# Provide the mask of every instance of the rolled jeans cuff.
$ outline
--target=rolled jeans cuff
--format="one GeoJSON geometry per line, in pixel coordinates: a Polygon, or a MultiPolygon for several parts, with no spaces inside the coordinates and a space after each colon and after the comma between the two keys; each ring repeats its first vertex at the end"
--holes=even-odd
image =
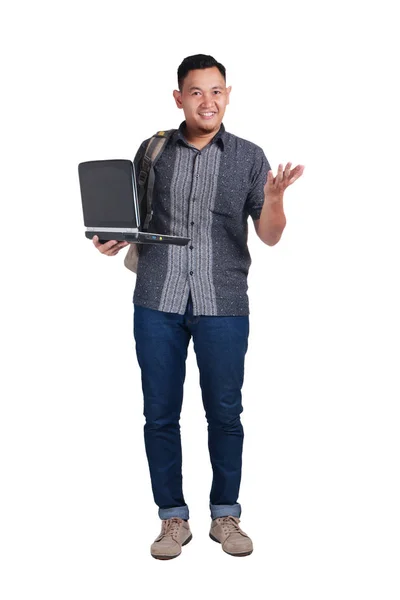
{"type": "Polygon", "coordinates": [[[159,508],[158,514],[161,520],[165,520],[170,519],[175,517],[180,518],[184,520],[189,520],[189,510],[187,504],[182,506],[174,507],[166,509],[159,508]]]}
{"type": "Polygon", "coordinates": [[[233,505],[214,505],[210,504],[210,509],[212,521],[217,518],[228,516],[231,516],[239,518],[241,514],[241,504],[237,503],[233,505]]]}

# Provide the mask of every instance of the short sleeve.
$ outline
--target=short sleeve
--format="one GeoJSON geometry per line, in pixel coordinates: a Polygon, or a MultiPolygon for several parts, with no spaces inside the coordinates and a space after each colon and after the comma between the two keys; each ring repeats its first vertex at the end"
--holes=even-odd
{"type": "Polygon", "coordinates": [[[264,201],[264,189],[267,179],[267,173],[271,168],[267,159],[262,149],[255,145],[254,162],[252,168],[249,193],[246,200],[245,207],[248,214],[255,220],[259,219],[260,217],[264,201]]]}

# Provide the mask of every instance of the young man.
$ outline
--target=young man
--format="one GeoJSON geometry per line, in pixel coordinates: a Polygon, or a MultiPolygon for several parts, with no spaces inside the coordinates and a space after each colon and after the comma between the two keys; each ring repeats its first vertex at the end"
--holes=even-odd
{"type": "MultiPolygon", "coordinates": [[[[252,541],[239,527],[241,508],[238,499],[241,476],[243,438],[241,393],[249,329],[247,282],[250,259],[247,243],[247,220],[251,215],[259,238],[271,247],[279,241],[286,223],[283,207],[283,195],[286,188],[302,175],[304,166],[280,165],[275,178],[261,148],[225,131],[222,121],[231,91],[226,85],[225,68],[211,56],[198,55],[185,58],[178,70],[178,88],[173,94],[177,107],[183,109],[185,120],[172,136],[155,166],[153,216],[149,231],[190,237],[189,246],[145,245],[141,246],[134,298],[134,331],[138,361],[141,368],[145,418],[144,435],[153,493],[162,521],[161,533],[151,547],[151,555],[162,560],[173,558],[181,554],[181,547],[190,541],[189,510],[182,491],[180,421],[188,343],[192,337],[199,370],[203,402],[208,424],[208,442],[213,475],[210,497],[211,524],[210,537],[221,544],[224,551],[235,556],[245,556],[253,551],[252,541]]],[[[94,244],[103,254],[114,256],[127,244],[111,241],[101,245],[96,237],[94,244]]],[[[135,159],[135,168],[138,174],[147,139],[139,149],[135,159]]]]}

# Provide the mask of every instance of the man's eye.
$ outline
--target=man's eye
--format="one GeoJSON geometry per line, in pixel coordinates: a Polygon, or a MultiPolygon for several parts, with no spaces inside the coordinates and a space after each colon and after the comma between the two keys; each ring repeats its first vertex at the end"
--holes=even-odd
{"type": "Polygon", "coordinates": [[[195,91],[195,93],[194,91],[192,95],[197,95],[201,93],[199,91],[195,91]]]}
{"type": "Polygon", "coordinates": [[[214,94],[218,94],[216,95],[221,94],[221,91],[217,90],[216,90],[215,89],[214,94]]]}

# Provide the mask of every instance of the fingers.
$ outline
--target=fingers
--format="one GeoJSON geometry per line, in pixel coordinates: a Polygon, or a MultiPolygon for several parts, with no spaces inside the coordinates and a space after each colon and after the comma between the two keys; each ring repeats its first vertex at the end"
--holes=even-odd
{"type": "Polygon", "coordinates": [[[277,175],[276,175],[274,183],[278,186],[282,182],[283,178],[283,164],[279,164],[278,169],[277,175]]]}
{"type": "Polygon", "coordinates": [[[273,184],[274,178],[273,174],[272,169],[267,172],[267,179],[265,184],[264,189],[265,190],[269,189],[273,184]]]}
{"type": "Polygon", "coordinates": [[[108,251],[107,250],[106,255],[111,256],[115,256],[120,250],[128,245],[128,242],[122,242],[116,242],[114,246],[108,251]]]}
{"type": "Polygon", "coordinates": [[[117,246],[118,242],[114,240],[112,240],[105,242],[106,243],[100,245],[99,249],[101,253],[108,255],[110,255],[110,252],[114,251],[116,246],[117,246]]]}
{"type": "Polygon", "coordinates": [[[290,174],[291,176],[288,182],[288,185],[290,185],[295,181],[303,174],[304,170],[305,167],[302,165],[298,165],[292,170],[290,174]]]}
{"type": "Polygon", "coordinates": [[[92,240],[93,243],[96,248],[100,248],[98,247],[102,245],[100,244],[98,236],[95,235],[92,240]]]}
{"type": "Polygon", "coordinates": [[[125,242],[121,242],[119,243],[115,243],[115,245],[108,250],[103,252],[106,256],[114,256],[118,254],[121,249],[127,245],[129,245],[125,242]]]}
{"type": "Polygon", "coordinates": [[[113,256],[117,254],[120,250],[128,245],[128,242],[120,241],[122,242],[118,242],[111,248],[110,253],[107,253],[107,255],[113,256]]]}
{"type": "Polygon", "coordinates": [[[118,242],[114,240],[108,241],[105,243],[100,243],[99,237],[96,234],[93,238],[93,243],[98,250],[102,253],[106,252],[110,249],[118,242]]]}
{"type": "Polygon", "coordinates": [[[120,250],[121,249],[116,246],[110,250],[106,253],[104,253],[108,256],[116,256],[120,250]]]}
{"type": "Polygon", "coordinates": [[[291,171],[292,162],[287,162],[284,172],[283,170],[283,165],[279,165],[277,177],[275,179],[278,185],[284,189],[290,185],[299,178],[302,174],[304,170],[304,165],[298,165],[293,169],[291,171]]]}
{"type": "Polygon", "coordinates": [[[95,246],[100,252],[100,253],[104,254],[108,256],[115,256],[120,250],[128,245],[128,242],[123,241],[119,242],[115,240],[110,240],[105,243],[101,244],[99,240],[98,236],[94,236],[92,241],[95,246]]]}
{"type": "Polygon", "coordinates": [[[285,189],[300,177],[303,173],[304,169],[304,165],[298,165],[293,169],[291,169],[292,163],[288,161],[284,170],[283,164],[279,164],[276,177],[273,176],[272,170],[269,170],[267,174],[267,180],[264,187],[265,193],[274,194],[283,193],[285,189]]]}

